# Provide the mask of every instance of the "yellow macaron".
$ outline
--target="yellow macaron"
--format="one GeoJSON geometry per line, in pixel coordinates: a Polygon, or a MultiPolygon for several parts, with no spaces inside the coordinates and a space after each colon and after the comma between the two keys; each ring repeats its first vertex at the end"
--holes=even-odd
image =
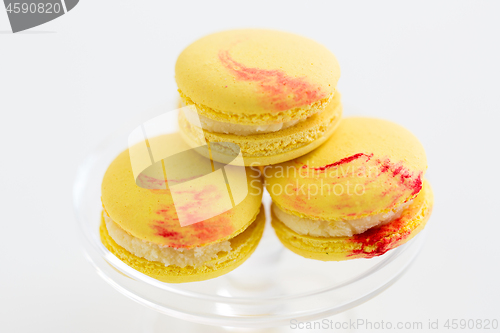
{"type": "Polygon", "coordinates": [[[215,164],[190,148],[181,138],[179,132],[149,139],[146,145],[138,144],[124,151],[111,163],[104,176],[101,189],[102,196],[103,216],[100,233],[103,244],[115,255],[130,266],[143,273],[159,280],[172,283],[199,281],[225,274],[240,265],[255,249],[262,235],[265,219],[261,205],[262,185],[258,172],[248,168],[215,164]],[[138,165],[134,158],[140,155],[137,151],[144,146],[153,156],[161,150],[161,156],[170,156],[152,163],[139,173],[133,167],[138,165]]]}
{"type": "Polygon", "coordinates": [[[333,135],[319,148],[294,160],[263,168],[267,188],[273,200],[273,225],[280,240],[291,250],[306,257],[322,260],[341,260],[379,255],[407,241],[423,228],[432,211],[433,199],[431,187],[423,178],[427,165],[425,151],[417,138],[401,126],[388,121],[370,118],[352,117],[343,120],[333,135]]]}
{"type": "MultiPolygon", "coordinates": [[[[218,156],[231,155],[232,146],[239,146],[246,165],[267,165],[292,159],[316,148],[332,133],[339,121],[342,111],[340,96],[335,90],[340,74],[339,65],[334,55],[322,45],[309,39],[289,33],[270,30],[248,29],[219,32],[200,39],[189,46],[179,55],[175,68],[177,84],[183,104],[195,106],[214,158],[218,160],[218,156]]],[[[181,129],[186,137],[190,136],[189,117],[180,118],[181,129]]]]}

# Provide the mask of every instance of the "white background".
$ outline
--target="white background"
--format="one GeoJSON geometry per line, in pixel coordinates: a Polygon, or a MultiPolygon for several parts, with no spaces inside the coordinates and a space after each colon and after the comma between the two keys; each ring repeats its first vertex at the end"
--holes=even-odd
{"type": "Polygon", "coordinates": [[[419,137],[427,152],[430,178],[436,195],[435,209],[428,226],[428,241],[417,262],[403,278],[381,295],[351,311],[350,317],[389,321],[418,321],[479,318],[500,319],[500,245],[499,192],[500,34],[500,2],[490,1],[300,1],[203,2],[187,4],[182,1],[83,0],[68,15],[23,33],[11,34],[6,12],[0,8],[0,144],[1,151],[0,176],[1,229],[0,252],[0,332],[139,332],[149,311],[118,293],[100,279],[83,257],[76,235],[71,193],[77,167],[87,152],[120,124],[142,111],[175,96],[174,63],[181,50],[197,38],[218,30],[241,27],[259,27],[281,29],[307,36],[324,44],[336,54],[343,72],[338,86],[345,104],[357,107],[362,114],[391,120],[402,124],[419,137]]]}

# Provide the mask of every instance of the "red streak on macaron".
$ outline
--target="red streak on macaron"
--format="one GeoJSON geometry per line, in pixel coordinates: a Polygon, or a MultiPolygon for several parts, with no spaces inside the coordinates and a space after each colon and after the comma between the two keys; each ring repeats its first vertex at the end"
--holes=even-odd
{"type": "MultiPolygon", "coordinates": [[[[358,153],[335,162],[327,165],[315,168],[311,168],[319,171],[323,171],[332,167],[333,167],[351,162],[363,156],[367,157],[366,161],[369,161],[373,155],[374,154],[370,154],[358,153]]],[[[308,166],[303,164],[302,168],[307,168],[308,166]]]]}
{"type": "Polygon", "coordinates": [[[322,210],[313,206],[311,201],[306,198],[307,190],[304,186],[294,186],[299,184],[288,183],[292,185],[292,191],[295,192],[293,195],[288,196],[288,198],[293,198],[293,201],[291,202],[292,206],[295,210],[303,212],[304,211],[308,212],[312,214],[320,214],[322,210]]]}
{"type": "Polygon", "coordinates": [[[394,163],[387,159],[383,160],[377,159],[376,163],[380,165],[380,171],[383,173],[387,173],[391,175],[395,179],[399,178],[401,184],[408,189],[412,190],[412,196],[416,195],[421,191],[423,182],[422,181],[423,172],[420,172],[417,174],[411,172],[403,166],[401,162],[394,163]]]}
{"type": "Polygon", "coordinates": [[[136,178],[136,183],[139,187],[152,190],[165,189],[169,186],[173,186],[178,184],[192,180],[202,176],[202,174],[184,178],[178,178],[176,179],[167,177],[167,181],[163,178],[156,178],[142,173],[136,178]]]}
{"type": "Polygon", "coordinates": [[[306,165],[307,161],[295,160],[293,162],[301,177],[308,180],[302,184],[293,185],[295,192],[287,196],[288,205],[300,212],[313,215],[315,210],[310,205],[306,205],[301,201],[301,196],[307,195],[314,199],[318,196],[335,195],[336,199],[332,201],[331,210],[343,210],[345,215],[350,217],[363,216],[374,214],[374,210],[380,210],[391,209],[398,205],[413,199],[422,189],[423,171],[412,171],[406,167],[404,161],[393,162],[387,157],[375,158],[373,153],[357,153],[328,164],[317,167],[306,165]],[[384,203],[384,208],[375,200],[376,196],[384,203]],[[364,202],[364,196],[368,192],[368,201],[364,202]],[[300,187],[305,184],[304,188],[300,187]]]}
{"type": "Polygon", "coordinates": [[[272,70],[255,68],[248,67],[234,60],[230,55],[228,50],[221,50],[218,55],[219,59],[225,68],[229,70],[234,75],[237,80],[257,83],[262,91],[267,95],[275,111],[281,111],[288,110],[293,108],[311,104],[325,97],[325,93],[321,91],[321,87],[311,83],[304,77],[292,77],[287,75],[283,70],[277,69],[272,70]]]}
{"type": "Polygon", "coordinates": [[[166,187],[165,179],[163,178],[159,179],[154,177],[149,176],[145,174],[141,173],[136,179],[136,183],[139,187],[147,189],[165,189],[166,187]]]}
{"type": "MultiPolygon", "coordinates": [[[[176,248],[190,248],[213,242],[219,239],[224,238],[232,234],[234,230],[231,220],[227,215],[221,214],[187,226],[181,227],[175,206],[172,204],[162,205],[155,213],[160,217],[154,220],[150,226],[154,231],[156,235],[165,238],[164,246],[176,248]]],[[[182,191],[188,194],[192,195],[192,201],[177,208],[188,212],[188,219],[194,219],[198,220],[203,219],[203,215],[209,205],[217,196],[215,185],[208,185],[199,190],[182,191]]]]}
{"type": "Polygon", "coordinates": [[[411,230],[409,229],[401,231],[406,219],[401,217],[388,224],[382,226],[369,229],[363,233],[353,236],[351,242],[361,244],[361,248],[353,251],[349,256],[354,256],[358,257],[371,258],[385,254],[388,251],[394,248],[404,239],[411,234],[411,230]]]}
{"type": "Polygon", "coordinates": [[[158,226],[154,226],[157,231],[157,234],[162,237],[167,238],[175,239],[179,239],[180,234],[178,232],[172,231],[162,228],[158,226]]]}
{"type": "Polygon", "coordinates": [[[175,209],[174,204],[164,207],[156,212],[160,218],[154,221],[150,227],[154,230],[156,235],[162,237],[166,240],[162,245],[175,248],[190,248],[213,242],[231,235],[234,231],[234,228],[229,217],[223,214],[211,218],[204,221],[183,227],[180,226],[175,209]]]}
{"type": "Polygon", "coordinates": [[[217,186],[211,184],[207,185],[200,189],[196,189],[180,191],[176,191],[176,194],[182,194],[187,195],[191,198],[188,202],[183,205],[178,205],[178,209],[183,212],[182,216],[188,220],[182,224],[187,225],[192,223],[196,223],[205,219],[207,211],[210,212],[213,207],[221,197],[221,195],[218,191],[217,186]]]}
{"type": "Polygon", "coordinates": [[[422,190],[422,172],[416,173],[411,171],[404,166],[402,162],[391,162],[389,158],[381,159],[377,158],[372,161],[373,154],[358,153],[344,158],[333,163],[318,167],[310,167],[307,165],[302,165],[301,169],[318,171],[318,173],[312,172],[310,175],[309,171],[302,175],[306,177],[311,176],[314,178],[321,178],[323,173],[330,169],[337,167],[341,168],[340,172],[331,172],[326,175],[334,180],[333,184],[338,182],[335,180],[350,177],[356,177],[356,175],[370,175],[367,179],[362,178],[365,186],[371,183],[376,179],[380,177],[386,177],[390,182],[386,190],[382,192],[386,196],[398,188],[398,192],[402,192],[410,190],[412,198],[422,190]],[[351,170],[349,165],[345,171],[342,167],[357,160],[364,156],[366,159],[362,164],[356,167],[353,165],[351,170]],[[372,166],[379,171],[373,173],[372,166]],[[397,180],[396,184],[391,180],[397,180]]]}
{"type": "Polygon", "coordinates": [[[191,225],[195,231],[194,237],[202,243],[207,243],[215,241],[221,238],[226,237],[232,234],[234,230],[229,217],[224,215],[220,215],[211,219],[198,223],[191,225]]]}

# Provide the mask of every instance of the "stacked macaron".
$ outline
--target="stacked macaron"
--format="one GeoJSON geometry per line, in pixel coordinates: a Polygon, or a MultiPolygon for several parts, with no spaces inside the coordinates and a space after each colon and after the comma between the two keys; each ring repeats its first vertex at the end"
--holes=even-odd
{"type": "Polygon", "coordinates": [[[344,119],[336,131],[322,146],[310,153],[288,162],[264,168],[268,191],[273,199],[272,212],[272,224],[280,240],[287,248],[304,257],[327,261],[332,260],[336,261],[357,258],[369,258],[380,255],[406,242],[423,229],[432,211],[433,197],[430,185],[423,177],[427,167],[425,152],[418,140],[408,131],[400,126],[384,120],[352,117],[344,119]]]}
{"type": "Polygon", "coordinates": [[[195,146],[200,144],[195,127],[202,125],[205,139],[209,142],[212,159],[225,162],[241,151],[245,165],[268,165],[283,162],[300,156],[319,146],[332,134],[339,122],[342,112],[340,97],[336,87],[340,74],[339,65],[334,55],[323,46],[309,39],[285,32],[255,29],[226,31],[209,35],[196,41],[185,49],[178,58],[175,69],[177,85],[184,106],[194,105],[196,109],[184,108],[179,117],[180,129],[188,143],[195,146]],[[189,121],[194,117],[199,117],[200,123],[189,121]]]}
{"type": "Polygon", "coordinates": [[[265,223],[265,214],[261,204],[262,184],[257,172],[248,168],[215,164],[187,146],[178,133],[148,139],[148,147],[142,142],[122,152],[111,164],[105,173],[101,188],[103,211],[100,233],[102,241],[106,248],[128,265],[142,273],[164,282],[174,283],[200,281],[216,277],[231,271],[245,261],[255,249],[262,235],[265,223]],[[148,150],[141,151],[142,147],[162,156],[171,156],[153,164],[138,174],[134,174],[134,166],[145,164],[136,160],[142,154],[149,157],[148,150]]]}

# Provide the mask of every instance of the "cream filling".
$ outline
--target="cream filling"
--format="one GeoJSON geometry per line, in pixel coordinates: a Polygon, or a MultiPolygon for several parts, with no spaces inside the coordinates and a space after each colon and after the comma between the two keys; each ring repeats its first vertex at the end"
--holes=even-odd
{"type": "Polygon", "coordinates": [[[217,259],[218,253],[231,251],[231,246],[228,240],[204,246],[196,247],[191,249],[177,248],[162,246],[139,239],[129,234],[114,222],[111,218],[104,214],[104,217],[108,233],[115,242],[133,254],[151,261],[161,262],[166,266],[173,265],[181,267],[191,266],[196,267],[204,264],[212,259],[217,259]]]}
{"type": "Polygon", "coordinates": [[[244,135],[261,134],[275,132],[296,125],[300,120],[293,120],[279,123],[264,125],[248,125],[228,123],[214,120],[199,114],[195,111],[187,108],[183,110],[186,119],[193,125],[198,126],[197,116],[199,118],[202,128],[210,132],[227,134],[244,135]]]}
{"type": "Polygon", "coordinates": [[[343,221],[333,221],[313,220],[300,217],[286,213],[273,203],[272,205],[272,209],[277,218],[289,228],[301,235],[308,235],[316,237],[329,237],[350,236],[362,233],[371,228],[389,223],[400,217],[405,209],[410,205],[412,201],[410,201],[395,208],[388,212],[369,216],[363,218],[343,221]]]}

